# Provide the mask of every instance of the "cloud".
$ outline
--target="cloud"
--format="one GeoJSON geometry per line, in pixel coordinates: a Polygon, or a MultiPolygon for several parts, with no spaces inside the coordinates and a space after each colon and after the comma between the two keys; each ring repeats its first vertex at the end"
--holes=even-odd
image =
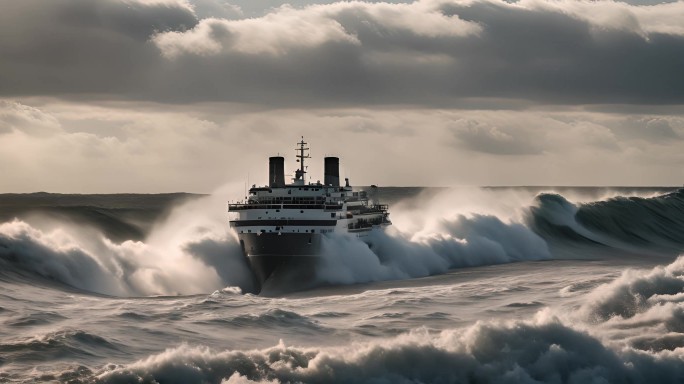
{"type": "Polygon", "coordinates": [[[51,133],[61,129],[59,121],[51,115],[43,113],[41,110],[14,101],[0,100],[0,134],[6,133],[19,132],[32,135],[37,135],[51,133]]]}
{"type": "Polygon", "coordinates": [[[515,133],[511,134],[506,132],[495,126],[480,123],[477,121],[462,121],[457,122],[457,126],[454,130],[455,135],[469,148],[478,151],[486,153],[504,155],[530,155],[541,154],[543,149],[538,142],[534,142],[531,137],[520,135],[515,133]]]}
{"type": "Polygon", "coordinates": [[[628,139],[649,141],[656,143],[667,143],[673,141],[678,141],[684,139],[684,120],[678,117],[662,116],[632,116],[619,123],[613,124],[612,130],[628,139]]]}
{"type": "Polygon", "coordinates": [[[244,18],[238,9],[218,0],[174,1],[107,0],[95,3],[82,0],[58,0],[48,3],[32,0],[9,4],[0,16],[0,51],[4,60],[0,66],[0,96],[51,95],[181,103],[208,101],[250,103],[272,106],[316,107],[407,104],[434,107],[484,105],[492,100],[520,100],[556,104],[630,104],[681,103],[684,99],[684,78],[679,75],[684,62],[680,53],[684,48],[684,2],[642,6],[613,2],[527,0],[513,3],[494,0],[426,0],[409,3],[343,2],[275,7],[253,18],[244,18]]]}
{"type": "Polygon", "coordinates": [[[183,1],[167,0],[105,0],[96,2],[84,0],[57,0],[48,2],[29,0],[3,4],[3,11],[0,15],[0,50],[2,57],[0,68],[0,86],[3,94],[26,95],[105,94],[116,97],[131,92],[137,87],[145,84],[145,79],[149,72],[160,66],[162,60],[148,40],[155,31],[182,30],[193,27],[197,21],[189,5],[183,1]]]}
{"type": "Polygon", "coordinates": [[[482,111],[396,108],[382,109],[246,109],[240,105],[203,103],[171,108],[164,104],[114,103],[85,104],[34,99],[29,102],[4,101],[0,103],[0,126],[5,130],[0,136],[0,164],[4,164],[0,190],[18,192],[45,190],[57,192],[207,192],[226,181],[261,183],[267,178],[267,156],[278,153],[286,155],[286,173],[291,172],[295,165],[290,146],[302,134],[311,144],[313,160],[308,164],[314,183],[322,174],[322,156],[336,155],[342,158],[341,172],[355,185],[508,185],[531,184],[664,185],[676,183],[681,175],[681,141],[664,139],[642,140],[625,127],[633,120],[666,120],[676,133],[684,128],[684,121],[676,116],[629,116],[571,111],[482,111]]]}
{"type": "Polygon", "coordinates": [[[241,18],[245,16],[241,6],[237,5],[234,1],[222,0],[191,0],[192,9],[199,19],[210,18],[215,18],[234,19],[241,18]]]}
{"type": "Polygon", "coordinates": [[[216,19],[204,19],[193,30],[185,32],[165,32],[155,36],[153,40],[165,56],[171,59],[175,58],[184,53],[204,55],[217,55],[221,53],[265,54],[278,55],[293,49],[315,47],[328,42],[346,42],[352,44],[358,43],[356,39],[345,32],[340,24],[328,18],[317,15],[307,18],[301,18],[297,11],[285,7],[277,13],[267,15],[261,19],[228,20],[216,19]]]}
{"type": "Polygon", "coordinates": [[[545,153],[569,154],[578,148],[599,149],[604,152],[620,151],[621,138],[593,117],[585,116],[572,116],[572,114],[546,114],[518,112],[494,113],[481,111],[470,118],[461,118],[453,121],[450,129],[459,146],[477,152],[496,155],[541,155],[545,153]]]}

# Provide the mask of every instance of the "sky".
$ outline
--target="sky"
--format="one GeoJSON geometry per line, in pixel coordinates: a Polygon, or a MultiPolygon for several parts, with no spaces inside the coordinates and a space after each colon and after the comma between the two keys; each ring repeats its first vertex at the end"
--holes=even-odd
{"type": "Polygon", "coordinates": [[[408,186],[550,185],[683,185],[684,173],[684,1],[470,0],[369,1],[183,0],[0,0],[0,192],[114,193],[119,192],[209,192],[226,183],[263,185],[267,182],[268,156],[285,155],[287,175],[295,170],[294,144],[303,136],[311,148],[310,181],[322,180],[323,156],[340,156],[342,176],[349,177],[353,185],[408,186]]]}

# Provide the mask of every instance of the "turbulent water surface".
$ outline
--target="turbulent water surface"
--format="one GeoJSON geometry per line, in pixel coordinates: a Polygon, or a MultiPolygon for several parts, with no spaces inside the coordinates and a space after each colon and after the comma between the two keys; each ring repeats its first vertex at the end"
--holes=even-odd
{"type": "Polygon", "coordinates": [[[314,281],[301,281],[282,276],[269,283],[260,295],[253,295],[252,278],[227,224],[226,201],[232,196],[224,190],[211,195],[126,195],[82,196],[41,194],[0,196],[0,366],[0,382],[207,383],[352,383],[486,383],[493,382],[528,383],[684,382],[684,256],[684,191],[671,188],[456,188],[452,189],[378,188],[375,198],[389,203],[393,227],[371,238],[371,247],[349,236],[326,237],[314,281]]]}

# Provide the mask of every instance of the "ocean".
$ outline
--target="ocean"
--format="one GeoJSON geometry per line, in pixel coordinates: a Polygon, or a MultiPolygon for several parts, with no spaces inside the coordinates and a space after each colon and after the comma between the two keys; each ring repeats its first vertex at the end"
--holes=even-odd
{"type": "Polygon", "coordinates": [[[112,195],[0,194],[0,382],[139,383],[684,383],[684,256],[684,189],[669,187],[377,188],[372,198],[390,204],[391,227],[373,236],[370,247],[350,236],[326,237],[313,280],[275,279],[256,295],[248,268],[228,224],[227,201],[236,197],[220,190],[211,194],[112,195]]]}

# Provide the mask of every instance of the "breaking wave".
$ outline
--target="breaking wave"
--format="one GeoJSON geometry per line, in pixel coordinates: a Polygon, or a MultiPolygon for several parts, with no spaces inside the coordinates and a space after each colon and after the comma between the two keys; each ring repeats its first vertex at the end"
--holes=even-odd
{"type": "Polygon", "coordinates": [[[656,267],[649,271],[629,269],[623,272],[621,276],[609,283],[604,284],[596,288],[586,298],[586,302],[578,309],[581,319],[600,329],[607,337],[624,342],[635,348],[652,351],[675,350],[684,350],[684,256],[680,256],[672,264],[656,267]]]}
{"type": "Polygon", "coordinates": [[[551,383],[620,382],[644,383],[655,382],[676,382],[684,377],[683,350],[667,351],[659,353],[648,353],[630,349],[612,349],[597,338],[565,324],[542,310],[534,320],[500,323],[480,322],[468,328],[447,330],[434,334],[425,329],[418,329],[393,339],[353,344],[340,347],[289,347],[282,344],[262,350],[228,351],[215,351],[205,347],[185,345],[170,349],[129,365],[108,368],[96,373],[99,380],[106,383],[145,382],[185,383],[192,382],[217,383],[288,383],[292,382],[327,383],[502,382],[506,383],[533,382],[551,383]]]}
{"type": "MultiPolygon", "coordinates": [[[[590,291],[574,314],[551,308],[540,309],[532,319],[512,321],[479,321],[472,325],[435,332],[427,328],[419,328],[397,336],[336,346],[288,347],[283,341],[270,348],[246,350],[217,350],[202,346],[183,344],[126,365],[108,365],[94,372],[88,369],[71,373],[77,378],[87,380],[94,378],[103,383],[153,382],[176,383],[200,382],[206,383],[395,383],[436,382],[461,383],[484,382],[511,383],[548,383],[627,382],[631,383],[680,382],[684,379],[684,314],[684,256],[669,265],[648,270],[627,270],[619,277],[590,291]]],[[[295,313],[269,312],[264,319],[270,322],[272,316],[285,318],[279,321],[300,323],[303,317],[295,313]]]]}
{"type": "Polygon", "coordinates": [[[57,282],[91,292],[119,296],[142,296],[192,294],[212,292],[227,286],[238,286],[246,293],[254,289],[251,274],[232,235],[227,229],[223,212],[216,212],[217,208],[223,206],[223,199],[216,195],[188,202],[175,210],[161,223],[157,224],[143,241],[126,241],[115,244],[103,234],[86,228],[64,224],[52,229],[39,229],[23,221],[17,220],[0,224],[0,278],[34,279],[37,275],[45,282],[57,282]]]}
{"type": "MultiPolygon", "coordinates": [[[[523,207],[518,218],[514,213],[514,208],[499,208],[489,214],[444,212],[435,217],[422,217],[415,211],[410,213],[426,229],[414,228],[415,233],[392,228],[385,232],[374,232],[366,240],[370,247],[348,236],[328,237],[324,243],[324,258],[317,275],[322,282],[340,284],[429,276],[454,268],[569,257],[590,257],[589,248],[584,248],[584,253],[570,255],[560,249],[559,245],[587,246],[598,245],[621,251],[668,256],[675,256],[684,251],[684,189],[668,194],[646,198],[640,197],[614,197],[589,203],[573,204],[561,195],[549,193],[538,194],[530,207],[523,207]]],[[[453,196],[455,200],[445,204],[444,198],[435,205],[459,206],[458,196],[453,196]]]]}
{"type": "Polygon", "coordinates": [[[674,192],[652,197],[623,197],[619,196],[593,202],[575,205],[559,194],[541,194],[536,197],[536,204],[531,207],[527,218],[530,228],[549,241],[557,241],[593,243],[623,250],[665,255],[676,255],[684,251],[684,188],[674,192]]]}
{"type": "Polygon", "coordinates": [[[545,241],[539,236],[520,223],[505,223],[493,216],[476,215],[472,217],[460,216],[452,220],[442,220],[439,231],[426,235],[416,236],[391,229],[386,232],[375,232],[362,242],[350,236],[338,236],[326,238],[323,244],[323,259],[316,276],[323,282],[344,284],[382,280],[421,277],[445,272],[453,268],[497,264],[528,260],[539,260],[548,259],[552,257],[545,241]]]}
{"type": "MultiPolygon", "coordinates": [[[[491,194],[481,190],[469,192],[481,200],[476,206],[446,192],[412,211],[399,204],[391,211],[396,224],[386,231],[373,233],[366,240],[371,246],[350,236],[327,236],[323,242],[324,251],[313,284],[343,284],[427,276],[442,273],[452,268],[568,257],[560,251],[559,245],[598,246],[638,253],[673,256],[684,251],[684,190],[651,197],[614,197],[594,202],[574,204],[559,194],[543,193],[534,197],[513,195],[507,201],[505,193],[491,194]],[[457,208],[454,212],[445,211],[444,206],[457,208]]],[[[171,295],[205,293],[231,286],[244,292],[254,292],[253,279],[233,235],[227,228],[222,192],[186,203],[153,228],[144,241],[113,242],[104,235],[77,227],[65,225],[52,230],[40,229],[18,220],[0,224],[0,278],[32,279],[36,276],[91,292],[120,296],[171,295]]]]}

